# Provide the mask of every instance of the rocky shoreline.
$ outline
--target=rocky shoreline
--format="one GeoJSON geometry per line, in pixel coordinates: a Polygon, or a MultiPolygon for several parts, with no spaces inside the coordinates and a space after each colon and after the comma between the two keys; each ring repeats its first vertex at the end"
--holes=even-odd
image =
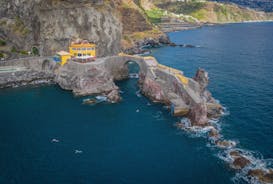
{"type": "Polygon", "coordinates": [[[161,37],[157,38],[146,38],[143,40],[142,40],[135,42],[134,46],[129,48],[123,49],[123,52],[130,55],[148,55],[151,53],[150,49],[154,48],[158,48],[164,46],[178,47],[185,48],[192,48],[201,47],[189,44],[177,44],[173,42],[172,43],[167,35],[162,35],[161,37]]]}

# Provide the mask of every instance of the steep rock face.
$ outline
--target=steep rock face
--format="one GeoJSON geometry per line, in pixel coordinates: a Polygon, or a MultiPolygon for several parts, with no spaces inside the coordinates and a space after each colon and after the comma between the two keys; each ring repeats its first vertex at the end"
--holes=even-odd
{"type": "Polygon", "coordinates": [[[146,96],[148,96],[151,100],[155,102],[159,102],[167,104],[169,103],[165,94],[160,85],[155,81],[147,77],[146,79],[142,78],[143,82],[141,82],[141,87],[142,93],[146,96]]]}
{"type": "Polygon", "coordinates": [[[207,110],[208,112],[207,108],[206,103],[201,103],[199,104],[194,104],[191,109],[189,115],[189,119],[191,120],[192,124],[193,125],[200,126],[204,126],[208,125],[207,110]]]}
{"type": "Polygon", "coordinates": [[[110,4],[105,3],[101,0],[97,0],[89,1],[85,0],[77,1],[66,0],[62,1],[58,0],[1,0],[0,13],[1,17],[0,22],[0,36],[4,38],[19,50],[31,50],[32,46],[37,46],[40,50],[40,54],[45,55],[52,55],[58,50],[67,49],[70,39],[77,38],[87,39],[96,43],[97,43],[98,56],[112,55],[118,53],[120,49],[120,41],[122,34],[122,26],[115,8],[110,4]]]}
{"type": "Polygon", "coordinates": [[[113,78],[104,67],[104,65],[91,65],[93,64],[87,65],[83,65],[79,63],[74,62],[70,62],[64,66],[60,68],[56,74],[55,80],[60,86],[62,88],[66,90],[71,90],[76,95],[82,96],[89,95],[100,94],[107,95],[111,101],[118,102],[120,98],[118,91],[118,87],[114,84],[113,78]]]}
{"type": "Polygon", "coordinates": [[[209,79],[208,74],[204,69],[198,69],[194,78],[194,80],[200,84],[201,92],[204,92],[205,91],[207,86],[208,86],[209,79]]]}
{"type": "MultiPolygon", "coordinates": [[[[211,94],[207,89],[207,88],[209,81],[208,73],[205,70],[200,68],[201,69],[198,69],[195,75],[194,80],[199,83],[199,90],[202,98],[207,102],[206,106],[206,110],[209,118],[216,118],[220,116],[222,111],[223,111],[223,107],[213,98],[211,94]]],[[[200,110],[201,106],[200,107],[196,107],[198,111],[200,110]]]]}
{"type": "Polygon", "coordinates": [[[152,30],[152,25],[149,24],[146,20],[144,16],[136,9],[132,8],[128,8],[122,7],[121,9],[120,7],[121,16],[122,14],[123,32],[125,34],[129,34],[135,32],[140,32],[150,30],[152,30]]]}

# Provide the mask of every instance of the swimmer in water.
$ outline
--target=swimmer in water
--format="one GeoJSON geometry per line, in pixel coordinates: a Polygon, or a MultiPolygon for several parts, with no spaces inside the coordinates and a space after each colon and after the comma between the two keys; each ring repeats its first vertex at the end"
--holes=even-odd
{"type": "Polygon", "coordinates": [[[57,139],[52,139],[51,142],[54,143],[52,142],[57,143],[60,141],[57,139]]]}
{"type": "Polygon", "coordinates": [[[75,150],[75,154],[80,154],[84,152],[80,150],[75,150]]]}

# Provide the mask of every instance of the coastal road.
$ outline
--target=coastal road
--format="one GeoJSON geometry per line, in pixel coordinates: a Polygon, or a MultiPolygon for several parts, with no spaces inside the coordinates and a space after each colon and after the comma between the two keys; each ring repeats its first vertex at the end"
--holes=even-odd
{"type": "Polygon", "coordinates": [[[28,69],[26,67],[12,66],[4,66],[0,67],[0,74],[5,73],[9,73],[22,71],[26,71],[28,69]]]}

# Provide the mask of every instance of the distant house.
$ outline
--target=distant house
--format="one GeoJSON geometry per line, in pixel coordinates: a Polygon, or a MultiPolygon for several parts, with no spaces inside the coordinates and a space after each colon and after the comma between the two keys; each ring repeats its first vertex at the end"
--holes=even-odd
{"type": "Polygon", "coordinates": [[[71,54],[75,57],[79,57],[90,56],[95,58],[96,56],[96,44],[90,43],[86,41],[81,41],[83,42],[72,42],[69,48],[69,50],[70,54],[71,54]]]}
{"type": "Polygon", "coordinates": [[[83,62],[90,62],[95,60],[96,58],[96,44],[90,43],[88,41],[84,40],[79,40],[81,41],[73,42],[71,43],[69,47],[69,52],[63,51],[58,52],[54,59],[56,62],[60,62],[62,66],[63,65],[70,59],[74,60],[72,61],[83,62]]]}
{"type": "Polygon", "coordinates": [[[61,65],[64,65],[70,58],[71,60],[72,55],[68,52],[64,51],[60,51],[59,53],[58,51],[56,56],[54,56],[54,60],[57,62],[60,62],[61,65]]]}

